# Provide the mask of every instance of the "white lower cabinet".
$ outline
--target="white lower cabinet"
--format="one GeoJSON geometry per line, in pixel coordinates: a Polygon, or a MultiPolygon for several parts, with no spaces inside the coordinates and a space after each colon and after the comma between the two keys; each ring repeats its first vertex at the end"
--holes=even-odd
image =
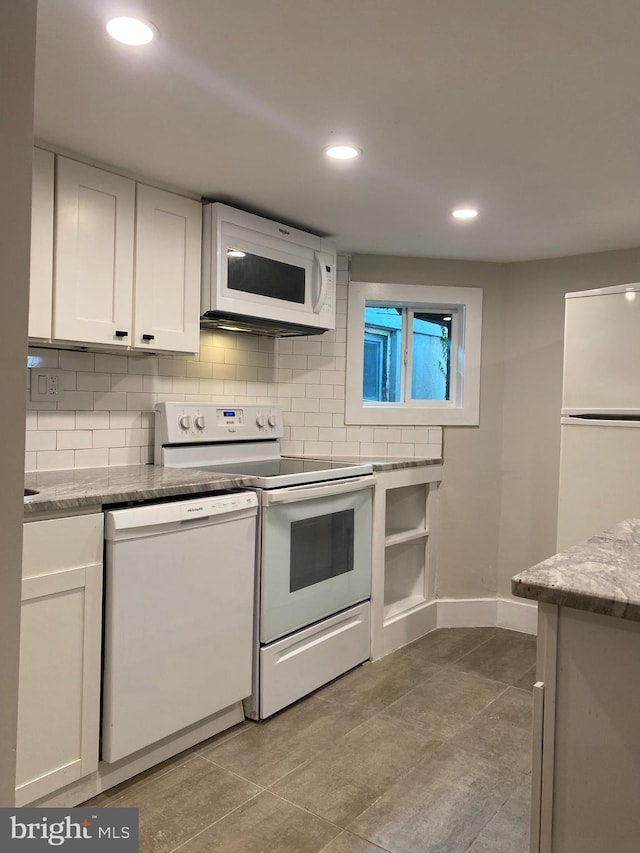
{"type": "Polygon", "coordinates": [[[539,853],[540,847],[540,838],[542,795],[542,773],[545,687],[544,682],[537,680],[533,687],[532,696],[533,715],[532,736],[531,808],[530,817],[530,850],[539,853]]]}
{"type": "Polygon", "coordinates": [[[376,472],[372,559],[372,658],[376,659],[418,638],[436,627],[435,602],[434,528],[438,488],[442,475],[442,465],[436,464],[376,472]]]}
{"type": "Polygon", "coordinates": [[[640,680],[636,677],[640,655],[640,622],[539,602],[537,678],[534,695],[531,832],[531,853],[636,853],[640,847],[640,811],[637,806],[640,786],[640,680]]]}
{"type": "Polygon", "coordinates": [[[39,799],[95,771],[98,767],[101,649],[103,514],[98,512],[87,515],[28,522],[24,526],[24,534],[16,788],[16,805],[21,806],[39,799]]]}

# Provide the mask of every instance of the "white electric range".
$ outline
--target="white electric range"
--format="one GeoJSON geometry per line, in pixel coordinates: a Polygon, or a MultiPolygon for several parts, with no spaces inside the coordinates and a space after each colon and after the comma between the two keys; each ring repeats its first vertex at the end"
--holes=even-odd
{"type": "MultiPolygon", "coordinates": [[[[370,463],[347,463],[281,456],[280,440],[284,433],[282,411],[277,405],[169,402],[156,405],[155,464],[173,467],[189,467],[242,476],[242,488],[254,488],[259,495],[260,511],[256,549],[256,597],[254,631],[253,693],[245,702],[245,714],[255,719],[266,718],[370,657],[371,532],[373,473],[370,463]]],[[[231,552],[211,559],[234,559],[231,552]]]]}

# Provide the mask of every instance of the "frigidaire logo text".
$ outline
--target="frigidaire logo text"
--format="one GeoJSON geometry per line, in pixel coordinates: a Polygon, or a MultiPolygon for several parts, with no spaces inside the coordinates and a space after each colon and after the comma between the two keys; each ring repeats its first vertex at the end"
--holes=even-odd
{"type": "Polygon", "coordinates": [[[200,506],[200,507],[189,508],[188,507],[187,512],[200,512],[204,511],[204,507],[200,506]]]}

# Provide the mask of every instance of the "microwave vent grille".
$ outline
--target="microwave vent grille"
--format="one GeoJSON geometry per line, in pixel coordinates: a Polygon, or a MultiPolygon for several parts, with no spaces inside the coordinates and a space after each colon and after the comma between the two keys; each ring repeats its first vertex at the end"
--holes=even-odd
{"type": "Polygon", "coordinates": [[[293,324],[252,317],[247,317],[230,313],[209,311],[201,315],[200,324],[202,329],[234,331],[271,337],[293,337],[324,334],[329,329],[297,324],[293,324]]]}

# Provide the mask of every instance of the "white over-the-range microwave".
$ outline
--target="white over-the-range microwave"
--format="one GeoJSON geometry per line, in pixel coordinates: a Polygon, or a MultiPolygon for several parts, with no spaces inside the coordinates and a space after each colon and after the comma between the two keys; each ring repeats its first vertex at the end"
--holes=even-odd
{"type": "Polygon", "coordinates": [[[335,327],[335,313],[336,247],[333,241],[218,203],[210,203],[203,207],[203,252],[201,306],[201,326],[246,331],[275,336],[320,334],[335,327]]]}

